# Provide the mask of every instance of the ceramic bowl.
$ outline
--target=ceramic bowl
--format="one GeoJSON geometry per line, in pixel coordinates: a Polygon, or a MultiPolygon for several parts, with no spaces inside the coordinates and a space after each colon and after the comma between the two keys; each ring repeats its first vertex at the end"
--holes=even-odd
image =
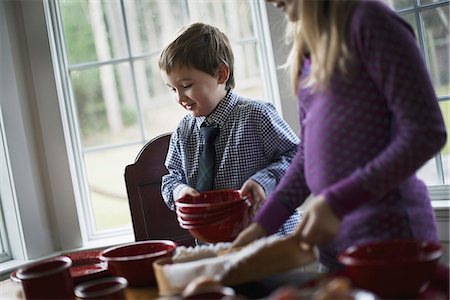
{"type": "Polygon", "coordinates": [[[248,199],[241,196],[238,190],[214,190],[202,193],[198,196],[193,197],[188,195],[179,199],[175,201],[175,205],[178,210],[183,213],[196,214],[200,214],[208,212],[221,210],[233,205],[247,200],[248,199]]]}
{"type": "Polygon", "coordinates": [[[211,243],[225,242],[229,242],[233,241],[242,230],[249,225],[250,221],[249,211],[249,207],[238,212],[216,221],[204,223],[196,224],[185,222],[179,220],[180,227],[189,230],[192,236],[204,242],[211,243]]]}
{"type": "Polygon", "coordinates": [[[443,255],[443,249],[440,244],[431,242],[416,240],[387,240],[350,247],[338,256],[339,261],[345,266],[345,272],[356,286],[373,292],[383,298],[394,299],[409,298],[413,298],[427,285],[434,274],[438,260],[443,255]]]}
{"type": "Polygon", "coordinates": [[[128,285],[127,280],[123,277],[112,276],[93,280],[78,284],[75,288],[75,294],[77,298],[82,299],[125,299],[125,289],[128,285]]]}
{"type": "Polygon", "coordinates": [[[168,240],[147,240],[149,241],[136,242],[109,248],[103,251],[100,260],[108,262],[108,271],[115,276],[122,276],[126,278],[130,287],[151,285],[155,283],[154,273],[152,263],[159,258],[172,256],[177,246],[175,242],[168,240]]]}

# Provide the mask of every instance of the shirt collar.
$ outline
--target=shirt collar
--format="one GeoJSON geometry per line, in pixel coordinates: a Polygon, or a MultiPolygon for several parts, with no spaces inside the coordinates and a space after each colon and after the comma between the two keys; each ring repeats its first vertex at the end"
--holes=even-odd
{"type": "Polygon", "coordinates": [[[196,124],[199,129],[201,125],[206,119],[209,124],[218,124],[220,128],[226,121],[230,113],[238,101],[238,96],[230,89],[227,94],[219,103],[210,115],[206,116],[202,116],[196,117],[196,124]]]}

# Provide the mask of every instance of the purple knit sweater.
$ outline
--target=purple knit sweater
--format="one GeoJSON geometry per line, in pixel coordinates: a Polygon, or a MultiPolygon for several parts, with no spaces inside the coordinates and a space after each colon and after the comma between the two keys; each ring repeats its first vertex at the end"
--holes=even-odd
{"type": "MultiPolygon", "coordinates": [[[[276,190],[254,219],[270,233],[274,233],[292,213],[311,193],[315,195],[323,194],[334,211],[341,219],[341,226],[337,237],[329,244],[320,248],[320,261],[331,269],[339,268],[335,255],[349,246],[371,241],[398,238],[416,238],[434,241],[438,240],[434,214],[425,185],[415,176],[415,172],[442,148],[446,140],[445,127],[432,85],[412,31],[405,22],[385,5],[376,1],[361,1],[355,9],[349,22],[349,42],[353,59],[350,75],[344,76],[336,72],[332,78],[327,92],[314,92],[307,88],[299,88],[299,111],[301,127],[301,142],[296,156],[276,190]]],[[[302,77],[310,71],[310,61],[305,60],[302,77]]]]}

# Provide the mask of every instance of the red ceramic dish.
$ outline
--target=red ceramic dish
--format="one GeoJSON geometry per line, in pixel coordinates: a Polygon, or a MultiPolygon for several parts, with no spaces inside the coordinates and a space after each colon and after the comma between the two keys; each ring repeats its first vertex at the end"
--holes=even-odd
{"type": "Polygon", "coordinates": [[[214,216],[214,217],[202,219],[186,219],[177,214],[177,219],[180,225],[193,226],[209,226],[210,224],[214,224],[220,222],[225,221],[232,218],[234,220],[239,221],[244,218],[248,218],[249,214],[249,205],[243,205],[241,208],[228,212],[214,216]]]}
{"type": "Polygon", "coordinates": [[[127,280],[123,277],[112,276],[110,277],[102,278],[86,282],[79,284],[75,287],[75,294],[78,298],[83,299],[125,299],[125,291],[124,291],[128,284],[127,280]]]}
{"type": "Polygon", "coordinates": [[[85,251],[81,251],[72,253],[65,254],[70,258],[71,258],[73,263],[70,272],[72,277],[75,283],[78,283],[102,277],[106,276],[109,274],[107,270],[107,263],[100,260],[99,256],[101,255],[102,250],[89,250],[85,251]]]}
{"type": "Polygon", "coordinates": [[[357,287],[369,290],[381,297],[390,299],[399,298],[415,298],[421,289],[425,287],[434,274],[438,260],[443,255],[443,250],[440,244],[430,242],[414,240],[388,240],[350,247],[339,255],[338,259],[345,267],[345,272],[352,280],[357,287]]]}
{"type": "Polygon", "coordinates": [[[109,248],[104,251],[100,257],[101,260],[108,263],[108,271],[112,274],[118,276],[122,276],[126,278],[130,287],[142,286],[155,284],[155,278],[152,263],[157,259],[168,256],[172,256],[177,245],[173,241],[165,240],[147,240],[149,241],[136,242],[109,248]]]}
{"type": "Polygon", "coordinates": [[[202,241],[210,243],[226,242],[230,242],[234,240],[237,236],[250,222],[249,209],[245,209],[238,213],[232,215],[228,217],[215,222],[210,223],[193,225],[184,223],[179,223],[181,228],[187,229],[194,237],[202,241]]]}
{"type": "MultiPolygon", "coordinates": [[[[97,278],[103,277],[109,275],[107,268],[107,263],[100,260],[101,250],[87,250],[85,251],[81,251],[65,254],[67,256],[72,260],[72,265],[69,270],[75,284],[97,278]]],[[[15,271],[10,274],[10,278],[15,284],[20,284],[21,280],[17,276],[15,271]]]]}
{"type": "Polygon", "coordinates": [[[243,201],[245,202],[240,202],[236,205],[232,205],[221,210],[214,211],[210,211],[203,213],[195,214],[187,213],[183,213],[176,209],[177,216],[181,219],[185,221],[208,221],[217,220],[224,217],[229,216],[229,215],[240,211],[249,207],[250,207],[250,203],[243,201]]]}
{"type": "Polygon", "coordinates": [[[239,190],[224,189],[226,190],[214,190],[200,193],[200,195],[195,197],[188,195],[175,201],[182,204],[191,204],[220,203],[224,203],[242,200],[239,190]]]}

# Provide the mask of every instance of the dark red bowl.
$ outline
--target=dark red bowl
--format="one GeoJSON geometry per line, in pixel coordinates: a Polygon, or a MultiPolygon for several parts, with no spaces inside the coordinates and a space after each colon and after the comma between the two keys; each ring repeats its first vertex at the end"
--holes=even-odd
{"type": "Polygon", "coordinates": [[[216,220],[222,218],[231,214],[235,212],[241,211],[243,209],[250,207],[250,203],[246,201],[239,201],[238,203],[225,207],[222,209],[208,211],[201,213],[184,213],[177,209],[176,212],[177,216],[183,220],[188,221],[207,221],[216,220]]]}
{"type": "Polygon", "coordinates": [[[221,209],[229,205],[246,200],[246,197],[241,197],[239,190],[213,190],[202,193],[198,196],[193,197],[193,196],[188,195],[176,200],[175,205],[177,209],[184,213],[202,213],[206,211],[221,209]]]}
{"type": "Polygon", "coordinates": [[[224,203],[242,200],[239,190],[225,189],[223,190],[213,190],[205,192],[200,193],[200,195],[195,197],[187,195],[175,201],[182,204],[202,204],[209,203],[207,204],[216,203],[224,203]]]}
{"type": "Polygon", "coordinates": [[[391,240],[375,242],[357,246],[350,247],[338,256],[339,261],[345,266],[345,273],[349,276],[356,287],[369,290],[381,297],[391,299],[413,298],[428,284],[434,273],[437,265],[438,259],[443,255],[443,249],[440,244],[431,242],[407,239],[409,240],[391,240]]]}
{"type": "Polygon", "coordinates": [[[179,227],[189,230],[192,236],[204,242],[212,243],[225,242],[229,242],[233,241],[242,230],[250,224],[249,208],[246,209],[222,219],[215,222],[194,225],[181,222],[179,227]]]}
{"type": "Polygon", "coordinates": [[[93,280],[79,284],[75,288],[75,295],[80,299],[125,299],[125,289],[128,284],[127,280],[123,277],[112,276],[93,280]]]}
{"type": "Polygon", "coordinates": [[[108,262],[108,271],[112,274],[118,276],[122,276],[126,278],[130,287],[153,285],[155,284],[155,278],[152,264],[155,260],[163,257],[172,256],[177,246],[175,242],[168,240],[147,240],[149,241],[136,242],[109,248],[104,251],[100,257],[101,260],[108,262]]]}

